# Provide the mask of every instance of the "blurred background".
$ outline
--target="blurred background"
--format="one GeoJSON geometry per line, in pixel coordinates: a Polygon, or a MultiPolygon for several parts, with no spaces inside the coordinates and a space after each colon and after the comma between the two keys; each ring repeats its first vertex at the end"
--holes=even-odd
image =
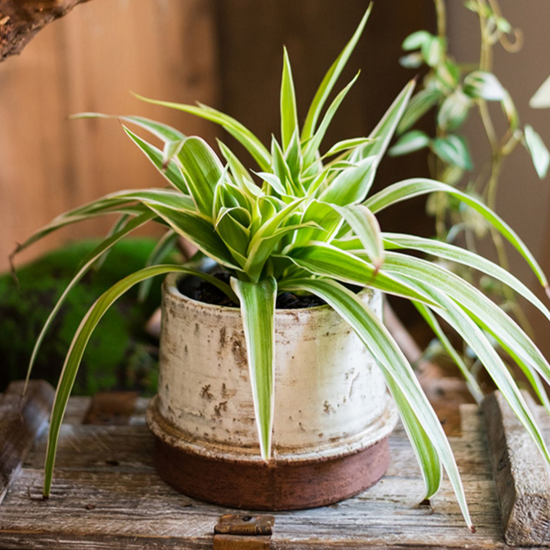
{"type": "MultiPolygon", "coordinates": [[[[130,95],[130,90],[153,98],[181,102],[203,101],[238,118],[265,141],[278,129],[278,99],[283,43],[289,50],[302,115],[324,74],[354,30],[368,3],[364,0],[173,0],[92,0],[41,31],[22,54],[0,64],[0,272],[9,269],[8,256],[17,244],[58,214],[111,191],[160,185],[158,173],[125,136],[116,120],[68,120],[69,115],[85,111],[146,116],[172,124],[188,135],[199,134],[213,144],[220,131],[212,124],[178,112],[141,103],[130,95]]],[[[417,29],[435,30],[435,13],[432,0],[378,1],[341,83],[348,81],[359,68],[363,74],[343,104],[326,142],[353,136],[367,135],[414,71],[402,68],[398,63],[403,39],[417,29]]],[[[501,7],[509,22],[525,31],[525,45],[519,53],[510,54],[496,47],[495,72],[514,98],[524,123],[533,123],[546,142],[550,145],[550,111],[534,111],[527,106],[530,98],[550,72],[550,56],[547,23],[550,19],[550,2],[501,0],[501,7]]],[[[525,149],[519,148],[504,166],[497,212],[514,227],[550,273],[550,180],[539,182],[525,149]]],[[[449,49],[461,61],[476,60],[480,48],[476,15],[465,9],[461,1],[448,2],[449,49]]],[[[426,216],[423,199],[394,208],[380,219],[383,229],[433,235],[433,220],[426,216]]],[[[112,220],[75,225],[47,238],[20,256],[19,265],[72,240],[106,234],[112,220]]],[[[376,183],[378,188],[407,177],[427,175],[426,153],[421,151],[410,156],[384,159],[376,183]]],[[[466,125],[475,158],[488,152],[483,133],[474,121],[466,125]]],[[[538,333],[538,342],[550,357],[549,328],[530,312],[538,333]]],[[[514,271],[536,289],[535,282],[516,255],[512,255],[514,271]]],[[[412,324],[408,309],[401,310],[401,317],[412,324]]],[[[423,122],[426,131],[433,133],[430,117],[423,122]]]]}

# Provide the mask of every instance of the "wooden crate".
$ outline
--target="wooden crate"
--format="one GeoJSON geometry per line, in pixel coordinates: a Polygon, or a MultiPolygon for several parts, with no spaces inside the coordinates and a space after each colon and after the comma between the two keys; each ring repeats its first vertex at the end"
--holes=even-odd
{"type": "MultiPolygon", "coordinates": [[[[221,516],[235,511],[199,502],[175,492],[160,479],[152,466],[153,438],[145,424],[144,416],[148,401],[133,394],[102,394],[94,398],[72,397],[61,433],[51,499],[41,500],[46,437],[47,411],[54,392],[46,383],[33,383],[27,400],[19,403],[20,383],[15,383],[0,399],[0,489],[5,497],[0,507],[0,549],[143,549],[172,548],[198,549],[217,548],[332,549],[387,548],[506,548],[503,525],[508,543],[517,546],[547,543],[548,474],[538,455],[497,393],[483,404],[494,453],[489,452],[484,417],[475,405],[461,405],[458,419],[445,423],[463,480],[477,533],[472,533],[466,528],[448,481],[430,503],[420,504],[423,484],[414,454],[401,425],[390,437],[392,460],[387,474],[376,486],[356,497],[332,506],[305,511],[272,513],[275,525],[261,536],[215,535],[214,530],[221,516]],[[501,518],[499,498],[504,514],[501,518]]],[[[550,436],[550,422],[544,421],[545,436],[550,436]]],[[[256,516],[251,515],[245,521],[254,523],[256,516]]]]}

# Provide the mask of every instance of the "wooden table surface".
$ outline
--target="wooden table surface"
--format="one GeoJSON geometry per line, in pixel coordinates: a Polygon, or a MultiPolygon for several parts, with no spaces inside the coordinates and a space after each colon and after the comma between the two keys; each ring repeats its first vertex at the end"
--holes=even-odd
{"type": "MultiPolygon", "coordinates": [[[[233,511],[197,501],[177,493],[164,483],[155,472],[152,462],[154,440],[144,421],[148,399],[136,398],[128,414],[115,420],[119,425],[82,424],[86,416],[100,422],[89,398],[72,397],[61,434],[51,499],[40,499],[46,446],[46,433],[42,433],[26,457],[0,508],[0,549],[151,549],[164,548],[209,549],[213,547],[214,527],[221,515],[233,511]]],[[[388,472],[379,483],[359,496],[331,506],[306,511],[273,513],[276,518],[270,548],[301,550],[311,549],[408,548],[506,548],[482,417],[476,405],[461,405],[459,421],[448,422],[447,429],[462,477],[477,533],[471,533],[465,525],[447,480],[429,505],[418,505],[423,489],[423,484],[413,451],[401,426],[389,437],[392,457],[388,472]]],[[[550,436],[550,425],[544,424],[545,434],[550,436]]]]}

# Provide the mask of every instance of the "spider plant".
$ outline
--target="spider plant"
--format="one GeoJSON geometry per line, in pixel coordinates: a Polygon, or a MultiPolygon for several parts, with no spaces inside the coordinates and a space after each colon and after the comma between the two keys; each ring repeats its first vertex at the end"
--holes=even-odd
{"type": "MultiPolygon", "coordinates": [[[[445,468],[467,523],[472,526],[460,477],[449,442],[407,359],[378,317],[346,284],[359,285],[412,301],[462,369],[461,360],[440,327],[439,318],[447,322],[474,350],[545,457],[550,459],[539,429],[516,384],[491,341],[497,341],[525,371],[544,403],[548,405],[540,377],[550,382],[550,366],[522,329],[501,309],[469,283],[447,269],[403,252],[409,250],[458,262],[491,276],[517,291],[550,318],[550,313],[527,287],[499,266],[460,247],[411,235],[382,232],[375,215],[400,201],[435,192],[446,193],[485,218],[527,261],[544,287],[549,287],[544,273],[514,230],[476,198],[446,184],[431,179],[415,178],[396,183],[375,194],[369,194],[378,166],[413,92],[414,82],[407,83],[369,136],[347,139],[325,149],[323,139],[331,121],[357,76],[326,106],[333,89],[368,20],[369,7],[350,41],[328,70],[300,127],[289,56],[284,50],[280,104],[281,119],[280,140],[273,137],[268,148],[249,130],[231,117],[203,104],[193,106],[141,98],[148,102],[187,112],[221,125],[249,152],[257,168],[250,170],[222,141],[218,142],[221,157],[200,137],[187,137],[174,128],[139,117],[119,117],[126,133],[158,170],[167,185],[157,188],[116,192],[61,215],[20,246],[20,250],[61,227],[98,216],[118,214],[118,220],[109,236],[83,261],[80,271],[60,298],[36,344],[29,371],[47,329],[70,289],[116,242],[148,222],[158,222],[168,229],[146,267],[115,284],[96,301],[78,328],[64,364],[52,412],[45,471],[44,496],[49,495],[60,426],[75,377],[90,335],[108,308],[128,289],[157,275],[173,272],[196,275],[219,287],[241,310],[248,351],[248,361],[261,455],[270,461],[274,398],[274,317],[277,294],[287,291],[317,295],[349,323],[376,360],[385,377],[418,458],[424,476],[427,498],[439,489],[445,468]],[[230,285],[189,265],[162,265],[162,252],[174,236],[183,236],[230,274],[230,285]],[[159,149],[128,128],[128,124],[150,133],[164,144],[159,149]]],[[[464,373],[478,401],[483,392],[466,369],[464,373]]],[[[81,116],[105,116],[89,113],[81,116]]]]}

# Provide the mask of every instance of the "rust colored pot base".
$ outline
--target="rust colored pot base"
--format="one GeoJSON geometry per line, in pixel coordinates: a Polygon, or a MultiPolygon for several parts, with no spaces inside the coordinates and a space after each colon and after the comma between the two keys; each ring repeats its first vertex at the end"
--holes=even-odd
{"type": "Polygon", "coordinates": [[[390,458],[388,440],[384,438],[371,446],[357,452],[324,460],[292,463],[288,462],[269,464],[232,461],[198,455],[172,446],[156,436],[155,465],[160,476],[175,489],[193,498],[229,507],[254,510],[287,510],[313,508],[337,502],[358,494],[379,481],[388,468],[390,458]]]}

